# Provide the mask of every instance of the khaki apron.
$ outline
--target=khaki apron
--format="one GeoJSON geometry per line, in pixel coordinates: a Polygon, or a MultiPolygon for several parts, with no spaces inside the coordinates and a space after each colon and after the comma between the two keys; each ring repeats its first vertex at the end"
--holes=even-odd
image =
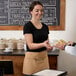
{"type": "Polygon", "coordinates": [[[48,59],[47,52],[48,51],[43,51],[41,52],[26,52],[23,65],[23,74],[28,74],[29,75],[35,73],[44,69],[48,69],[49,67],[48,59]]]}

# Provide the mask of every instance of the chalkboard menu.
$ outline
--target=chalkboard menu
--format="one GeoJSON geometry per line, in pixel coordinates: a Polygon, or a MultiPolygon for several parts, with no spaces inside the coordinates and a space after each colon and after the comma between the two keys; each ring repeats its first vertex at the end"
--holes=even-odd
{"type": "MultiPolygon", "coordinates": [[[[28,21],[29,21],[31,17],[29,11],[29,5],[30,5],[32,1],[35,1],[33,0],[0,0],[0,25],[3,25],[1,26],[6,25],[23,25],[28,21]]],[[[44,7],[44,16],[43,14],[42,22],[43,22],[48,25],[59,25],[60,23],[60,0],[39,0],[41,3],[42,1],[42,3],[44,7]]]]}

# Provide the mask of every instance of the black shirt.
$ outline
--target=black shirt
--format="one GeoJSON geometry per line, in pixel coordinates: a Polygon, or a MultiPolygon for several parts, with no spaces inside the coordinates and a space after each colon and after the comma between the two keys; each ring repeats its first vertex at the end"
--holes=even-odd
{"type": "MultiPolygon", "coordinates": [[[[23,34],[32,34],[33,36],[33,42],[35,43],[39,43],[43,42],[48,39],[49,30],[48,29],[47,24],[46,26],[43,22],[42,24],[42,28],[41,29],[37,29],[32,23],[30,20],[29,22],[25,24],[23,30],[23,34]]],[[[46,48],[44,47],[38,49],[30,50],[28,46],[27,47],[27,51],[36,52],[38,52],[46,50],[46,48]]]]}

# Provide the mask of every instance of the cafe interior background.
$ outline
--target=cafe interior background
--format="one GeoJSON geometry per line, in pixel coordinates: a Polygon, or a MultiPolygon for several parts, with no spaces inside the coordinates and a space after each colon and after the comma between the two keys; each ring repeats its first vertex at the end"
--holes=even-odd
{"type": "MultiPolygon", "coordinates": [[[[76,0],[66,0],[65,14],[65,30],[60,30],[54,31],[56,30],[51,31],[50,29],[49,39],[51,40],[54,39],[59,39],[57,40],[62,39],[63,39],[67,41],[67,40],[70,41],[76,41],[76,12],[75,8],[76,10],[75,6],[76,0]]],[[[23,31],[21,30],[0,30],[0,38],[6,38],[7,39],[14,38],[18,39],[23,38],[23,31]]]]}
{"type": "MultiPolygon", "coordinates": [[[[49,34],[49,39],[51,42],[52,40],[60,40],[61,39],[66,41],[73,41],[76,42],[76,0],[66,0],[66,6],[65,6],[65,30],[49,30],[50,31],[50,34],[49,34]]],[[[4,38],[3,39],[13,39],[14,38],[14,39],[23,39],[25,37],[23,36],[23,30],[0,30],[0,39],[4,38]]],[[[76,75],[76,73],[73,75],[72,76],[75,76],[76,75]]],[[[70,66],[75,66],[71,64],[70,66]]],[[[69,60],[71,59],[69,58],[69,60]]],[[[61,65],[61,63],[59,63],[61,65]]],[[[74,68],[76,69],[75,67],[74,68]]],[[[61,67],[62,68],[62,66],[61,67]]],[[[75,57],[74,57],[75,58],[75,57]]],[[[75,60],[76,61],[76,60],[75,60]]],[[[75,62],[76,63],[76,62],[75,62]]],[[[64,69],[64,68],[63,68],[64,69]]],[[[65,69],[66,70],[66,69],[65,69]]],[[[75,71],[76,71],[76,70],[75,71]]],[[[69,76],[70,76],[70,75],[69,76]]]]}

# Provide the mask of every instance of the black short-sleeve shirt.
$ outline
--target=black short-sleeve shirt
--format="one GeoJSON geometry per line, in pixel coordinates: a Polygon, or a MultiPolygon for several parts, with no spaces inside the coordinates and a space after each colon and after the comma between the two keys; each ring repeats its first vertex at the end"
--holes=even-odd
{"type": "MultiPolygon", "coordinates": [[[[39,43],[43,42],[48,39],[49,30],[47,26],[47,24],[46,26],[43,22],[42,25],[43,25],[41,29],[39,29],[35,28],[35,27],[30,20],[29,22],[24,25],[23,30],[23,34],[32,34],[33,36],[33,42],[35,43],[39,43]]],[[[38,52],[46,50],[46,48],[44,47],[38,49],[32,50],[31,51],[27,45],[27,51],[36,52],[38,52]]]]}

